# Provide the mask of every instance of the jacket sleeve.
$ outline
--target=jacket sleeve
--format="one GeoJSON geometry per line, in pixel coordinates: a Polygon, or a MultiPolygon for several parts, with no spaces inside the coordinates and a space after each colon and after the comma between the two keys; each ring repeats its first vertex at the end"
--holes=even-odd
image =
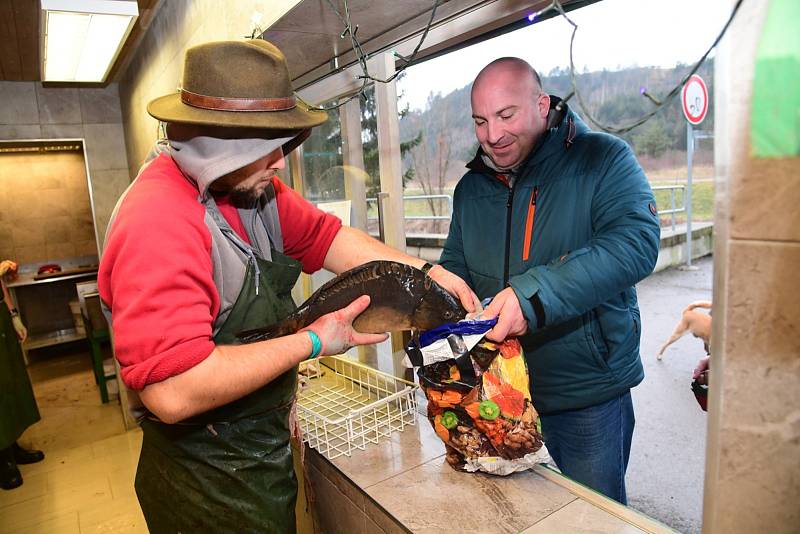
{"type": "Polygon", "coordinates": [[[458,185],[454,191],[453,206],[454,206],[450,224],[448,236],[445,242],[439,262],[441,266],[459,276],[472,288],[474,288],[465,259],[459,210],[462,200],[458,185]]]}
{"type": "Polygon", "coordinates": [[[581,248],[569,252],[545,265],[540,265],[511,278],[510,283],[518,297],[524,314],[532,328],[556,324],[585,313],[648,276],[654,269],[658,255],[660,236],[660,226],[656,211],[654,196],[644,173],[631,150],[622,140],[613,138],[602,162],[595,182],[591,206],[592,238],[581,248]],[[537,322],[535,307],[544,315],[537,322]]]}

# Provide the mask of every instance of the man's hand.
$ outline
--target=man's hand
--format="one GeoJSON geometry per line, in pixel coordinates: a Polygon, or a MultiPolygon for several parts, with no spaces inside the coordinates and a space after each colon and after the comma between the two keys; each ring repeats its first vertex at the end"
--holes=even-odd
{"type": "Polygon", "coordinates": [[[17,335],[20,341],[20,342],[24,342],[27,338],[27,330],[22,322],[21,318],[17,314],[17,316],[12,317],[12,323],[15,329],[17,335]]]}
{"type": "Polygon", "coordinates": [[[427,275],[450,293],[458,298],[467,312],[473,312],[478,311],[475,304],[480,301],[463,279],[439,265],[435,265],[429,269],[427,275]]]}
{"type": "Polygon", "coordinates": [[[323,316],[301,331],[310,330],[317,334],[322,344],[320,356],[325,355],[340,354],[353,346],[379,343],[388,339],[388,334],[373,334],[361,333],[353,329],[352,324],[353,320],[369,306],[370,300],[369,295],[362,295],[346,307],[323,316]]]}
{"type": "Polygon", "coordinates": [[[517,297],[513,289],[508,287],[497,294],[483,312],[480,319],[489,319],[498,317],[498,322],[492,329],[487,332],[486,338],[492,341],[500,342],[509,336],[519,336],[525,333],[528,329],[528,324],[524,317],[517,297]]]}
{"type": "Polygon", "coordinates": [[[696,367],[693,371],[693,379],[699,379],[703,373],[710,369],[710,356],[706,356],[699,361],[696,367]]]}

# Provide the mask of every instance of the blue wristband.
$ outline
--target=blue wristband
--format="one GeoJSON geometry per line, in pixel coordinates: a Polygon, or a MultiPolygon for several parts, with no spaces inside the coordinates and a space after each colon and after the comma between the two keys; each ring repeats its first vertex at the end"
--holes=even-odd
{"type": "Polygon", "coordinates": [[[313,359],[319,356],[322,350],[322,343],[320,339],[316,333],[310,330],[306,330],[307,335],[308,334],[312,344],[312,349],[311,353],[307,359],[313,359]]]}

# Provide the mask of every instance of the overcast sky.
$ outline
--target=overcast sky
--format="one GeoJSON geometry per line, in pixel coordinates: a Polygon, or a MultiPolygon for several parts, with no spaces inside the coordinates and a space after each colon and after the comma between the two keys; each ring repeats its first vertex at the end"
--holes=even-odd
{"type": "MultiPolygon", "coordinates": [[[[732,2],[728,0],[604,0],[568,14],[579,27],[575,38],[574,57],[576,68],[581,72],[586,66],[589,70],[616,69],[632,66],[654,66],[673,67],[677,62],[692,63],[701,57],[714,40],[729,16],[732,2]]],[[[481,68],[495,58],[510,55],[522,57],[541,73],[546,75],[554,67],[569,67],[569,43],[572,27],[559,16],[426,62],[408,68],[404,79],[399,82],[397,91],[403,93],[402,105],[407,101],[412,109],[423,109],[431,91],[445,94],[469,84],[481,68]]]]}

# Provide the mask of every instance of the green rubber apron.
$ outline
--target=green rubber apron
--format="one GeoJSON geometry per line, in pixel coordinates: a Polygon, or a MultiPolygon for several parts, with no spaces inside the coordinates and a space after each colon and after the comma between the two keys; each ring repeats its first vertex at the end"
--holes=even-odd
{"type": "Polygon", "coordinates": [[[21,348],[7,306],[0,297],[0,450],[10,447],[22,434],[28,427],[40,420],[40,416],[24,360],[21,348]]]}
{"type": "MultiPolygon", "coordinates": [[[[157,534],[178,532],[193,533],[295,532],[295,507],[297,484],[293,469],[288,418],[295,395],[298,369],[294,368],[252,393],[236,401],[174,425],[148,419],[142,421],[143,441],[135,482],[136,492],[150,532],[157,534]]],[[[296,307],[290,293],[300,273],[300,263],[272,249],[272,262],[256,257],[248,265],[244,283],[230,314],[214,339],[216,344],[236,344],[235,333],[281,320],[296,307]]]]}

